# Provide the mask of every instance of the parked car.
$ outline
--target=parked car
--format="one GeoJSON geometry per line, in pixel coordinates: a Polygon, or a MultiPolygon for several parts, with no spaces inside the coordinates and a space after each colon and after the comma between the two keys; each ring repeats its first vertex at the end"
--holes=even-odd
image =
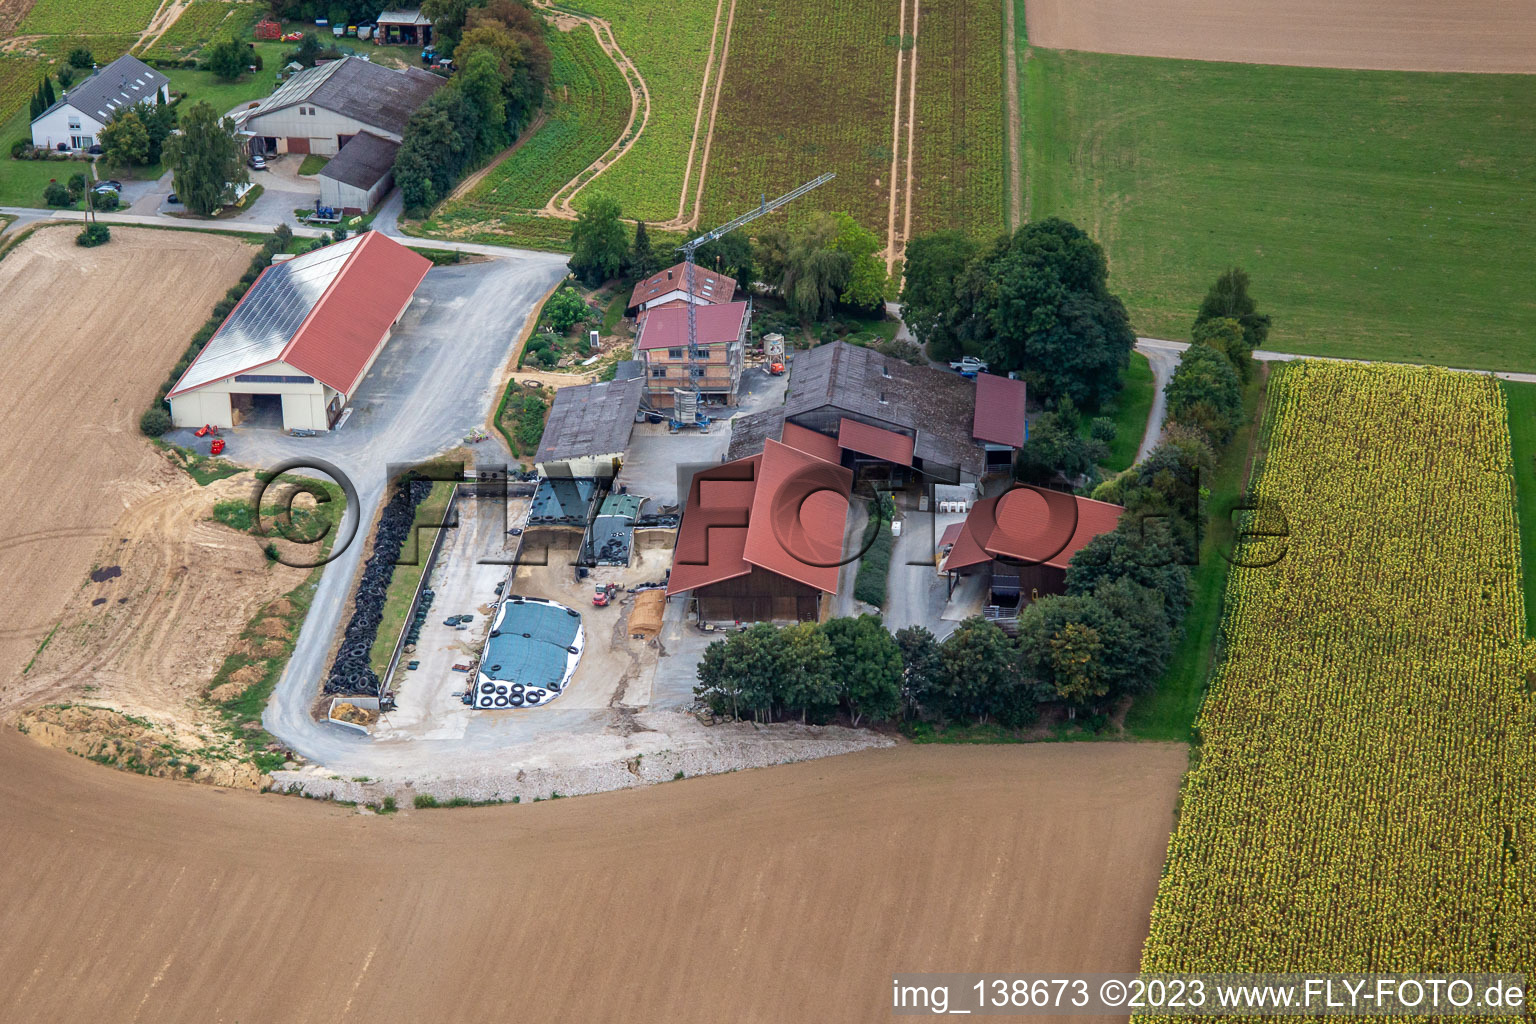
{"type": "Polygon", "coordinates": [[[121,182],[114,180],[105,180],[97,183],[91,191],[98,193],[109,191],[114,192],[120,192],[122,188],[121,182]]]}
{"type": "Polygon", "coordinates": [[[175,204],[179,205],[180,201],[178,196],[174,191],[167,196],[167,202],[170,204],[175,204]]]}
{"type": "Polygon", "coordinates": [[[248,161],[249,167],[254,170],[267,170],[267,164],[263,156],[259,154],[253,154],[248,161]]]}
{"type": "Polygon", "coordinates": [[[959,360],[950,362],[949,366],[953,370],[967,376],[973,376],[979,373],[984,373],[988,371],[988,364],[983,361],[972,356],[967,356],[959,360]]]}
{"type": "Polygon", "coordinates": [[[341,38],[345,36],[346,30],[346,26],[339,24],[330,26],[334,37],[341,38]]]}

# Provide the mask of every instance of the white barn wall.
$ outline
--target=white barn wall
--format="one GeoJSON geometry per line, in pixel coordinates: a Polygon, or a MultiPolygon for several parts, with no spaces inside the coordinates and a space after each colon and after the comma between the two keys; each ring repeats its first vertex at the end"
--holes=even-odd
{"type": "Polygon", "coordinates": [[[355,135],[365,130],[396,142],[402,141],[399,135],[328,110],[322,107],[314,107],[316,115],[300,115],[299,108],[310,109],[312,105],[307,102],[248,119],[243,129],[258,136],[278,138],[278,153],[288,153],[288,137],[309,138],[311,154],[334,156],[339,150],[338,135],[355,135]]]}
{"type": "MultiPolygon", "coordinates": [[[[277,383],[245,382],[229,377],[208,384],[170,400],[172,420],[175,427],[199,427],[206,423],[221,427],[233,427],[231,394],[274,394],[281,395],[285,428],[324,430],[328,428],[325,415],[326,389],[322,383],[277,383]]],[[[301,371],[284,363],[272,363],[249,372],[267,375],[308,376],[301,371]]]]}

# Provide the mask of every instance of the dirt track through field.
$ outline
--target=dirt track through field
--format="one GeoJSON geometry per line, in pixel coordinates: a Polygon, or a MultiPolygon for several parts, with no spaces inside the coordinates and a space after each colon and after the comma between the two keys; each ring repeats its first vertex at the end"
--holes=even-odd
{"type": "Polygon", "coordinates": [[[887,1021],[893,970],[1135,971],[1186,759],[1184,746],[1125,744],[894,748],[617,793],[528,805],[365,816],[323,803],[223,791],[111,772],[5,732],[0,735],[0,893],[8,910],[0,941],[0,1004],[9,1020],[377,1022],[408,1021],[887,1021]]]}
{"type": "Polygon", "coordinates": [[[1495,0],[1298,0],[1283,4],[1265,0],[1028,0],[1025,9],[1029,41],[1035,47],[1223,61],[1346,68],[1486,72],[1536,72],[1536,3],[1495,0]]]}
{"type": "Polygon", "coordinates": [[[248,264],[252,247],[235,239],[218,235],[114,227],[110,244],[89,250],[74,245],[74,225],[42,228],[0,262],[0,339],[7,339],[0,388],[9,397],[0,416],[0,477],[8,484],[0,496],[0,620],[0,708],[8,707],[27,686],[17,678],[84,580],[127,508],[166,484],[170,469],[136,429],[141,412],[212,306],[248,264]]]}

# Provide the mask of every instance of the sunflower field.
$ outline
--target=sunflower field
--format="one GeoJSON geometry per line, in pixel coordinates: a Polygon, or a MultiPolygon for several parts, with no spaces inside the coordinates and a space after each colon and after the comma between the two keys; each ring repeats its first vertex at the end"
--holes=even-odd
{"type": "Polygon", "coordinates": [[[1218,666],[1196,726],[1201,745],[1185,786],[1143,958],[1144,972],[1355,971],[1532,971],[1536,931],[1531,864],[1536,853],[1535,656],[1526,638],[1508,423],[1499,384],[1490,377],[1432,369],[1307,361],[1281,366],[1269,384],[1265,453],[1256,475],[1249,529],[1285,536],[1252,537],[1239,546],[1228,582],[1218,666]]]}

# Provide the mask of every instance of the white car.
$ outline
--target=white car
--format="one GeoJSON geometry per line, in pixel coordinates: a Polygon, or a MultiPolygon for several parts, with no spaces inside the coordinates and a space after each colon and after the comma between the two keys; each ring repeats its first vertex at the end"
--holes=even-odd
{"type": "Polygon", "coordinates": [[[967,356],[959,360],[950,362],[949,367],[955,371],[967,375],[973,375],[979,373],[984,373],[988,371],[988,363],[971,356],[967,356]]]}

